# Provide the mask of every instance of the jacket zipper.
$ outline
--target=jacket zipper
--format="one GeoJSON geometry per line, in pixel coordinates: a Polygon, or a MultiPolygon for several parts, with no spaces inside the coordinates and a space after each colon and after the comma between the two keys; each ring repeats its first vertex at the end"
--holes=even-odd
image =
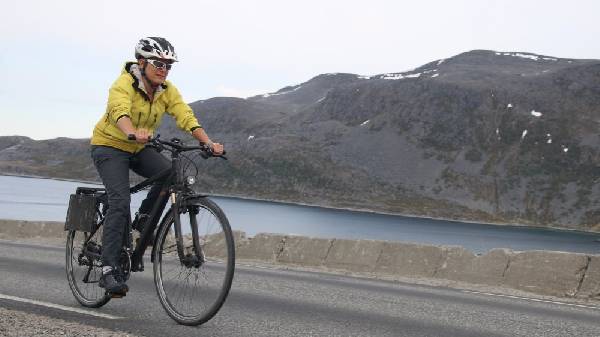
{"type": "MultiPolygon", "coordinates": [[[[152,108],[153,102],[157,97],[157,93],[155,92],[154,96],[153,94],[153,99],[150,101],[150,105],[149,114],[145,122],[145,126],[147,126],[148,121],[152,115],[152,108]]],[[[154,121],[156,121],[156,113],[154,116],[154,121]]],[[[155,125],[155,124],[156,123],[152,124],[155,125]]]]}
{"type": "Polygon", "coordinates": [[[141,109],[138,113],[138,117],[136,125],[136,129],[140,127],[139,126],[141,119],[141,109]]]}
{"type": "Polygon", "coordinates": [[[149,110],[149,114],[144,124],[144,126],[147,126],[147,123],[152,113],[152,106],[153,102],[151,100],[149,110]]]}
{"type": "MultiPolygon", "coordinates": [[[[136,129],[139,128],[141,121],[141,109],[138,114],[138,120],[136,124],[136,129]]],[[[150,113],[151,111],[152,105],[152,101],[147,96],[149,103],[150,101],[150,113]]],[[[146,121],[147,123],[147,121],[149,117],[147,117],[146,121]]]]}

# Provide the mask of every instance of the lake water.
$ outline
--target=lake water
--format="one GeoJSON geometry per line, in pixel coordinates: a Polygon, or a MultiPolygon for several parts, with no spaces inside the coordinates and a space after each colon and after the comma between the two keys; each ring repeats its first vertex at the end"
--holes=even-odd
{"type": "MultiPolygon", "coordinates": [[[[222,197],[211,198],[224,209],[234,230],[245,231],[249,237],[259,233],[272,233],[293,234],[316,237],[331,238],[387,240],[442,245],[461,245],[474,252],[481,253],[493,248],[509,248],[515,250],[532,250],[539,249],[600,254],[600,234],[575,231],[556,230],[516,226],[501,226],[407,217],[342,210],[222,197]]],[[[74,192],[77,186],[98,186],[67,181],[7,176],[0,176],[0,218],[6,219],[64,221],[70,194],[74,192]]],[[[140,193],[132,197],[132,215],[144,197],[140,193]]]]}

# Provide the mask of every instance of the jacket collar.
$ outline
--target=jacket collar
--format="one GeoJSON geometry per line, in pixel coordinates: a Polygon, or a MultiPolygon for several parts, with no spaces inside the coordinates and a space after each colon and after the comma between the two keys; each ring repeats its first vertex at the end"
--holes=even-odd
{"type": "MultiPolygon", "coordinates": [[[[136,62],[127,62],[122,72],[123,73],[129,73],[133,78],[135,82],[131,85],[142,94],[149,101],[149,95],[143,83],[141,69],[136,62]]],[[[156,90],[154,94],[155,99],[161,93],[166,90],[167,86],[164,82],[163,84],[159,85],[156,90]]]]}

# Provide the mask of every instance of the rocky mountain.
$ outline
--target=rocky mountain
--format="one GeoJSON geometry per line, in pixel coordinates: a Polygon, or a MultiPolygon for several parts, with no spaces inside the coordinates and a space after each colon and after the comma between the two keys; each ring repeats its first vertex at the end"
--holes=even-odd
{"type": "Polygon", "coordinates": [[[89,155],[89,139],[80,139],[60,138],[37,141],[21,136],[1,136],[0,141],[0,174],[32,175],[36,176],[69,179],[95,181],[99,179],[89,155]]]}
{"type": "MultiPolygon", "coordinates": [[[[206,192],[320,205],[454,219],[600,230],[599,189],[594,183],[600,178],[598,122],[600,118],[600,60],[563,59],[527,53],[477,50],[432,62],[410,71],[367,76],[348,74],[324,74],[298,85],[290,86],[275,92],[245,99],[220,97],[191,103],[192,108],[212,138],[225,143],[230,161],[211,160],[201,163],[200,189],[206,192]]],[[[87,152],[87,140],[58,139],[45,141],[33,141],[24,137],[0,137],[0,172],[87,179],[96,177],[87,152]]],[[[160,130],[162,137],[188,137],[176,129],[170,118],[165,118],[160,130]]]]}

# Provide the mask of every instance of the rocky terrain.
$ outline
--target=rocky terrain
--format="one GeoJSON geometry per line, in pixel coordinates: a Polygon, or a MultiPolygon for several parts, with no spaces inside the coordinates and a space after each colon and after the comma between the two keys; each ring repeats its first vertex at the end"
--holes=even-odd
{"type": "MultiPolygon", "coordinates": [[[[199,188],[206,192],[320,205],[454,219],[600,230],[599,189],[595,183],[600,177],[598,166],[600,162],[598,123],[600,119],[600,60],[563,59],[526,53],[475,50],[449,58],[432,62],[410,71],[369,76],[349,74],[325,74],[275,92],[245,99],[220,97],[191,103],[192,108],[212,138],[226,144],[230,161],[212,160],[200,163],[199,188]]],[[[0,173],[22,174],[88,180],[97,179],[88,151],[88,141],[62,138],[40,141],[15,136],[0,138],[0,173]]],[[[176,129],[170,118],[165,118],[159,132],[162,137],[188,137],[176,129]]]]}

